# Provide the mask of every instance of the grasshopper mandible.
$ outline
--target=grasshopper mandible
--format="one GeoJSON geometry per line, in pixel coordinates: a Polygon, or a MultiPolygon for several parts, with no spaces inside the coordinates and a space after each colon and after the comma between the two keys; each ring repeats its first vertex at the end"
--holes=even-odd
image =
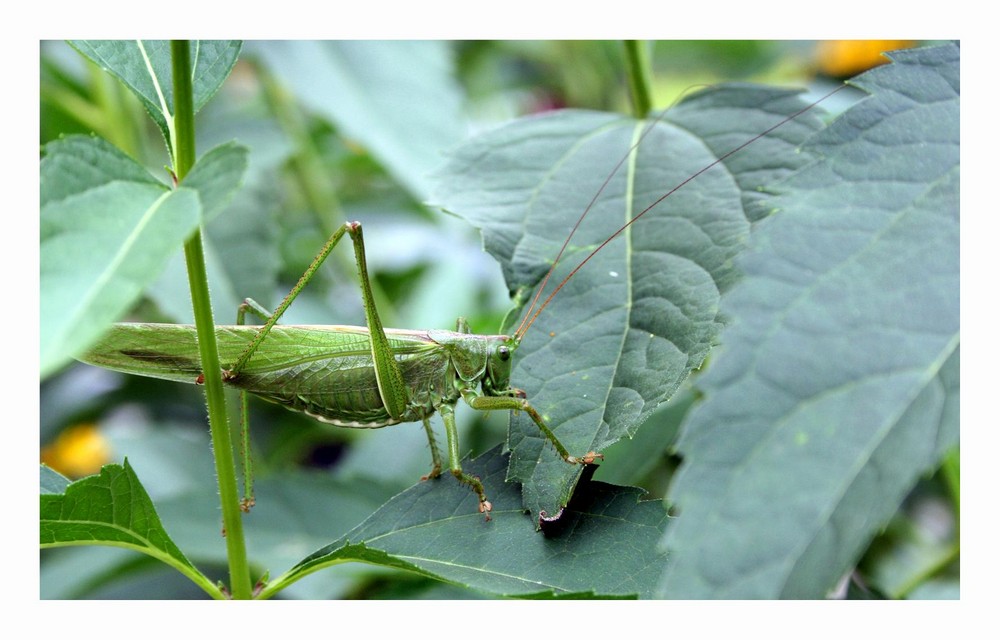
{"type": "MultiPolygon", "coordinates": [[[[337,426],[355,428],[378,428],[405,422],[423,421],[430,445],[433,466],[426,478],[439,477],[444,467],[429,420],[435,411],[441,414],[447,435],[448,471],[478,495],[480,512],[489,520],[492,507],[480,479],[462,471],[454,408],[460,399],[479,411],[505,410],[525,412],[566,463],[584,466],[604,457],[596,451],[569,452],[522,391],[511,386],[512,358],[526,332],[567,281],[608,243],[670,195],[701,174],[818,104],[819,100],[736,147],[668,191],[628,221],[585,257],[539,305],[543,290],[575,232],[591,208],[584,209],[541,283],[517,330],[511,335],[473,335],[465,319],[459,318],[454,331],[434,330],[420,331],[383,328],[370,288],[361,223],[348,221],[333,234],[293,288],[273,313],[249,298],[239,307],[236,325],[216,326],[224,383],[240,391],[244,401],[248,393],[337,426]],[[277,325],[279,319],[346,233],[352,239],[367,326],[311,325],[277,325]],[[245,324],[248,312],[266,321],[260,327],[245,324]]],[[[204,380],[193,325],[123,323],[115,325],[80,361],[127,373],[191,383],[204,380]]],[[[663,115],[652,120],[643,133],[610,173],[614,175],[663,115]]],[[[243,505],[248,509],[254,501],[249,487],[243,505]]],[[[244,417],[242,430],[249,428],[244,417]]]]}

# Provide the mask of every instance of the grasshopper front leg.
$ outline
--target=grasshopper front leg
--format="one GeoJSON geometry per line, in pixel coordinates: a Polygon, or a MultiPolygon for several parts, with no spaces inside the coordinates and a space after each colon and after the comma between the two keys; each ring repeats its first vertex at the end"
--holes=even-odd
{"type": "Polygon", "coordinates": [[[485,411],[504,410],[523,411],[528,414],[545,437],[551,442],[558,453],[569,464],[592,464],[595,460],[604,458],[603,454],[591,451],[580,457],[571,455],[565,447],[546,424],[539,413],[523,396],[523,392],[513,390],[518,396],[481,396],[470,390],[465,390],[462,395],[465,400],[473,409],[485,411]]]}

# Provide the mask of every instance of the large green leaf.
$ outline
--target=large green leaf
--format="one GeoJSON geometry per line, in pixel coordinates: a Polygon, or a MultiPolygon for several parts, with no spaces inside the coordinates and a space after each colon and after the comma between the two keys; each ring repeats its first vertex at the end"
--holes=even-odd
{"type": "MultiPolygon", "coordinates": [[[[174,147],[173,87],[171,65],[170,40],[79,40],[69,42],[72,46],[103,69],[116,77],[138,97],[160,130],[170,150],[174,147]]],[[[195,40],[190,43],[194,108],[196,112],[216,93],[235,65],[242,45],[241,41],[221,41],[195,40]]]]}
{"type": "Polygon", "coordinates": [[[854,82],[871,94],[823,132],[809,147],[823,158],[780,185],[783,193],[772,202],[779,212],[757,228],[745,266],[748,279],[729,295],[724,309],[735,321],[724,337],[725,350],[700,382],[708,400],[694,411],[679,446],[685,461],[669,496],[681,514],[664,539],[673,559],[665,574],[661,595],[688,598],[819,598],[854,564],[874,533],[883,527],[920,475],[940,463],[942,452],[958,443],[959,344],[959,48],[953,45],[894,54],[894,64],[871,71],[854,82]]]}
{"type": "Polygon", "coordinates": [[[114,321],[121,317],[162,270],[168,259],[196,229],[203,214],[217,211],[239,186],[246,160],[244,148],[230,143],[209,152],[196,164],[184,185],[172,191],[136,163],[101,138],[73,136],[47,144],[41,166],[40,258],[41,374],[44,378],[84,350],[114,321]]]}
{"type": "Polygon", "coordinates": [[[449,476],[419,484],[394,497],[364,522],[337,541],[311,554],[265,589],[265,596],[312,572],[334,564],[356,561],[401,568],[497,595],[525,597],[562,596],[589,597],[649,597],[665,558],[656,545],[668,519],[659,501],[640,501],[640,489],[615,487],[598,482],[584,482],[560,522],[541,535],[523,515],[519,487],[504,480],[507,461],[496,448],[462,466],[481,478],[493,503],[492,520],[487,522],[477,510],[477,498],[468,488],[449,476]]]}
{"type": "Polygon", "coordinates": [[[648,481],[651,473],[661,475],[665,460],[669,457],[679,435],[681,423],[697,398],[689,380],[668,401],[662,404],[650,417],[642,429],[632,438],[622,439],[606,451],[606,459],[602,461],[594,477],[602,481],[614,484],[650,487],[643,481],[648,481]]]}
{"type": "Polygon", "coordinates": [[[249,53],[258,55],[307,107],[336,124],[342,134],[356,140],[372,153],[401,182],[420,198],[426,197],[430,190],[429,173],[439,165],[442,152],[458,143],[466,132],[461,111],[461,90],[454,77],[448,43],[429,41],[271,41],[250,43],[249,53]]]}
{"type": "MultiPolygon", "coordinates": [[[[789,173],[809,159],[794,150],[819,124],[807,113],[718,164],[651,210],[644,218],[603,249],[565,286],[528,332],[517,353],[512,383],[524,390],[572,455],[602,449],[634,432],[658,404],[668,398],[691,371],[703,362],[721,327],[718,306],[720,295],[734,280],[733,258],[738,254],[753,221],[763,216],[758,188],[789,173]]],[[[461,146],[440,174],[436,202],[482,229],[486,249],[500,261],[511,292],[522,302],[543,276],[570,229],[615,166],[650,123],[607,113],[569,111],[522,119],[461,146]]],[[[749,86],[729,86],[703,92],[678,105],[659,120],[602,192],[566,252],[547,290],[619,227],[675,187],[743,143],[805,106],[791,91],[749,86]]],[[[511,420],[508,444],[513,453],[509,477],[523,483],[525,504],[534,514],[556,517],[567,502],[581,471],[561,461],[526,415],[511,420]]]]}
{"type": "Polygon", "coordinates": [[[63,493],[53,493],[44,487],[40,497],[40,543],[42,548],[79,545],[108,545],[128,548],[151,556],[177,569],[210,593],[219,597],[219,591],[184,555],[171,539],[162,525],[150,498],[126,459],[124,466],[106,465],[98,475],[88,477],[65,486],[63,493]]]}

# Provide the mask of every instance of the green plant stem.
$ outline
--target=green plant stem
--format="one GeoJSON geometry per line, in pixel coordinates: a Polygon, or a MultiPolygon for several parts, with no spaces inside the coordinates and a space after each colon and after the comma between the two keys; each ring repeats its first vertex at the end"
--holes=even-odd
{"type": "MultiPolygon", "coordinates": [[[[252,586],[242,525],[232,444],[207,279],[200,228],[185,244],[185,253],[195,321],[203,370],[211,436],[220,495],[230,574],[230,586],[234,600],[252,598],[252,586]]],[[[173,151],[174,172],[180,182],[195,163],[194,115],[189,46],[187,41],[171,41],[176,141],[173,151]]]]}
{"type": "Polygon", "coordinates": [[[637,118],[641,119],[646,117],[652,108],[652,103],[650,87],[651,83],[651,73],[648,44],[644,41],[626,40],[624,44],[627,76],[632,106],[633,115],[637,118]]]}
{"type": "Polygon", "coordinates": [[[172,72],[174,95],[174,125],[176,133],[176,147],[172,149],[175,175],[178,181],[182,180],[195,163],[195,147],[193,93],[190,75],[190,54],[188,41],[171,41],[172,72]]]}

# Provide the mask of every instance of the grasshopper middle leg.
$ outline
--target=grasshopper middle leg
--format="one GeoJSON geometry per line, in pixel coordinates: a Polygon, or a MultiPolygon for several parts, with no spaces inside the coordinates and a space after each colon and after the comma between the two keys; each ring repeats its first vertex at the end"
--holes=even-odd
{"type": "Polygon", "coordinates": [[[454,414],[454,407],[446,403],[438,408],[445,425],[448,443],[449,471],[461,482],[470,486],[480,499],[479,511],[484,514],[487,521],[491,520],[490,513],[492,506],[485,494],[484,486],[479,478],[463,471],[460,464],[460,455],[459,451],[457,427],[454,414]]]}

